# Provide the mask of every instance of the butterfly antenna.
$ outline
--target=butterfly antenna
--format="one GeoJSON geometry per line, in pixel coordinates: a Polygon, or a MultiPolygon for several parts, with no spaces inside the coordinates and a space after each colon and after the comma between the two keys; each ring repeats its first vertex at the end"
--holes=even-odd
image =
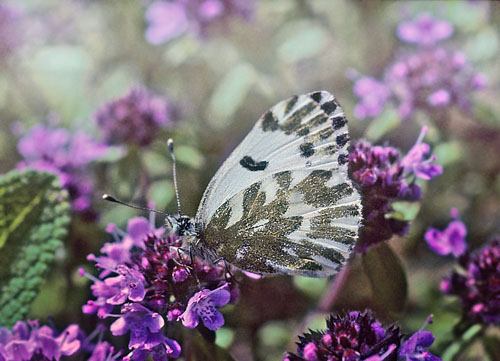
{"type": "Polygon", "coordinates": [[[169,151],[173,162],[173,178],[175,191],[178,210],[178,213],[180,216],[181,212],[180,198],[179,196],[177,179],[176,172],[176,159],[174,153],[174,143],[172,139],[168,139],[168,143],[167,141],[169,151]]]}
{"type": "Polygon", "coordinates": [[[148,211],[160,214],[167,216],[168,214],[157,210],[145,207],[142,207],[130,204],[119,200],[107,194],[102,195],[102,199],[110,202],[115,203],[126,206],[132,208],[141,210],[148,211]]]}

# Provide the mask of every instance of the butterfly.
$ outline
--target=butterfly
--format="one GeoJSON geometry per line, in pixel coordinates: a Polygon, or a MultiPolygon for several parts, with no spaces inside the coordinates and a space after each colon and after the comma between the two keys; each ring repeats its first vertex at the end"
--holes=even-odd
{"type": "Polygon", "coordinates": [[[314,277],[325,277],[336,273],[346,261],[355,244],[362,217],[360,195],[349,178],[347,170],[349,139],[347,120],[342,109],[332,94],[325,91],[318,91],[312,93],[294,96],[275,105],[260,118],[250,132],[225,161],[207,186],[194,219],[184,216],[168,216],[167,221],[178,235],[185,237],[185,244],[190,251],[212,263],[223,260],[241,269],[258,274],[287,274],[314,277]]]}
{"type": "MultiPolygon", "coordinates": [[[[325,277],[337,273],[348,258],[357,239],[362,217],[360,195],[347,175],[348,149],[350,142],[347,120],[342,109],[332,94],[326,91],[318,91],[307,94],[294,96],[275,105],[262,116],[249,133],[221,166],[207,186],[194,219],[184,215],[175,216],[167,215],[166,221],[176,235],[183,237],[183,248],[213,264],[223,260],[241,269],[258,274],[287,274],[314,277],[325,277]]],[[[174,181],[176,185],[173,143],[169,140],[169,148],[174,160],[174,181]]],[[[105,194],[104,199],[123,204],[105,194]]]]}

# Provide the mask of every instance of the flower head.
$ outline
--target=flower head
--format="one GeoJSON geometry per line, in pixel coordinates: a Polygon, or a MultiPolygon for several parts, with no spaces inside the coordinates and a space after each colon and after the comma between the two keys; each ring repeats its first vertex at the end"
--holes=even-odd
{"type": "Polygon", "coordinates": [[[154,224],[154,212],[149,220],[139,217],[131,219],[128,223],[126,232],[119,229],[113,224],[106,229],[113,235],[114,242],[110,242],[102,247],[100,256],[90,255],[89,260],[96,262],[96,266],[102,270],[98,277],[79,272],[93,281],[91,288],[95,300],[89,300],[83,309],[85,313],[96,313],[102,318],[117,318],[111,326],[111,332],[115,335],[121,335],[130,332],[129,355],[132,360],[146,360],[150,355],[155,360],[164,360],[176,357],[181,353],[178,342],[164,336],[169,329],[181,326],[180,319],[186,327],[195,327],[200,317],[207,328],[213,330],[219,328],[224,322],[222,315],[214,307],[221,307],[230,301],[234,287],[231,275],[227,274],[224,267],[209,265],[181,250],[182,241],[180,237],[165,232],[165,228],[156,228],[154,224]]]}
{"type": "Polygon", "coordinates": [[[485,86],[484,76],[474,71],[471,65],[467,63],[466,57],[463,53],[441,48],[424,48],[412,53],[406,53],[399,56],[391,66],[385,71],[384,82],[391,92],[391,99],[395,102],[400,116],[404,119],[410,118],[417,109],[430,113],[455,106],[465,111],[471,111],[470,93],[485,86]]]}
{"type": "Polygon", "coordinates": [[[370,77],[360,77],[355,83],[353,89],[354,94],[361,100],[355,105],[354,113],[357,118],[362,119],[378,116],[382,111],[386,103],[390,96],[390,89],[382,82],[370,77]]]}
{"type": "Polygon", "coordinates": [[[458,268],[442,281],[441,286],[442,291],[446,294],[459,296],[461,302],[464,314],[471,322],[479,322],[487,324],[499,324],[500,318],[500,238],[494,238],[494,240],[482,249],[472,254],[468,251],[458,258],[458,268]]]}
{"type": "MultiPolygon", "coordinates": [[[[467,247],[465,238],[467,233],[467,230],[465,224],[459,220],[454,220],[448,224],[448,225],[443,231],[433,228],[429,228],[426,232],[424,237],[430,247],[437,253],[441,255],[453,254],[454,257],[458,257],[465,252],[467,247]]],[[[452,210],[452,217],[457,218],[454,210],[452,210]]]]}
{"type": "Polygon", "coordinates": [[[357,245],[357,251],[364,251],[370,246],[390,238],[393,234],[404,235],[408,230],[408,222],[391,218],[389,214],[393,211],[392,203],[398,201],[418,201],[421,197],[420,187],[415,183],[416,178],[431,179],[442,172],[441,167],[433,163],[435,159],[433,155],[429,155],[430,149],[429,145],[421,141],[425,132],[424,128],[416,143],[405,156],[401,157],[400,152],[391,146],[374,146],[363,140],[356,142],[350,154],[348,167],[352,179],[359,185],[362,195],[364,222],[357,245]]]}
{"type": "Polygon", "coordinates": [[[448,38],[453,34],[453,25],[446,21],[434,18],[431,14],[425,13],[421,13],[412,21],[404,21],[400,23],[397,29],[397,34],[400,39],[406,42],[412,43],[416,43],[422,46],[430,46],[441,40],[448,38]]]}
{"type": "Polygon", "coordinates": [[[300,337],[297,349],[297,354],[289,353],[284,357],[284,361],[327,361],[336,360],[355,361],[359,360],[372,361],[393,361],[397,360],[412,361],[440,361],[441,359],[433,355],[425,349],[434,342],[434,337],[431,332],[420,330],[410,337],[401,345],[403,337],[398,326],[392,325],[386,328],[376,320],[370,312],[366,311],[362,313],[354,312],[344,315],[331,316],[327,321],[327,329],[323,331],[313,331],[300,337]]]}
{"type": "Polygon", "coordinates": [[[145,15],[145,19],[148,24],[145,34],[146,40],[153,44],[161,44],[184,33],[188,30],[198,35],[205,35],[210,24],[216,22],[224,22],[229,18],[236,16],[248,19],[253,11],[254,5],[254,0],[177,0],[171,1],[159,0],[152,3],[148,8],[145,15]]]}
{"type": "Polygon", "coordinates": [[[352,312],[348,314],[332,316],[327,320],[327,329],[324,331],[313,331],[303,336],[299,336],[299,341],[297,349],[297,354],[289,353],[285,356],[284,361],[316,361],[339,360],[363,360],[373,357],[372,361],[385,359],[390,360],[397,354],[396,347],[399,347],[402,336],[399,331],[399,328],[393,325],[385,328],[368,312],[361,313],[357,312],[352,312]]]}
{"type": "Polygon", "coordinates": [[[98,110],[95,116],[95,120],[97,124],[102,130],[106,141],[111,144],[133,144],[141,146],[147,146],[158,136],[158,132],[163,128],[172,124],[172,112],[171,107],[167,101],[163,98],[152,94],[149,90],[141,87],[134,87],[127,94],[104,105],[98,110]]]}
{"type": "Polygon", "coordinates": [[[86,133],[80,132],[73,135],[63,128],[53,129],[39,125],[34,127],[25,135],[21,138],[18,144],[18,150],[25,160],[17,164],[17,168],[22,169],[29,167],[54,173],[58,175],[62,186],[68,190],[73,210],[90,217],[94,216],[91,206],[91,200],[93,189],[93,185],[88,173],[88,168],[91,163],[104,156],[108,149],[106,145],[99,143],[86,133]]]}

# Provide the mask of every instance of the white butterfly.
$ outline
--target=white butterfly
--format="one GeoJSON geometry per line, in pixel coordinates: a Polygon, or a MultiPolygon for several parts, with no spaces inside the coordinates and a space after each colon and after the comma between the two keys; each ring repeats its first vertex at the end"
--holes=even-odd
{"type": "Polygon", "coordinates": [[[347,121],[341,108],[333,96],[324,90],[313,93],[292,97],[277,104],[263,115],[246,137],[223,164],[212,179],[206,189],[194,220],[186,216],[167,217],[167,221],[174,226],[176,233],[185,237],[185,243],[194,253],[213,263],[222,259],[242,269],[259,274],[283,273],[313,277],[324,277],[336,273],[346,261],[356,241],[361,220],[361,206],[359,193],[353,186],[347,174],[347,166],[349,139],[347,121]]]}
{"type": "MultiPolygon", "coordinates": [[[[324,90],[298,96],[294,96],[277,104],[263,115],[246,137],[223,164],[208,184],[194,220],[187,216],[167,216],[167,222],[176,234],[184,237],[185,248],[212,263],[223,260],[244,270],[260,274],[282,273],[313,277],[325,277],[336,273],[346,261],[356,241],[361,221],[361,207],[360,196],[348,177],[347,170],[349,138],[347,119],[333,95],[324,90]]],[[[114,202],[123,203],[105,194],[104,198],[114,202]]],[[[173,144],[169,144],[173,155],[173,144]]]]}

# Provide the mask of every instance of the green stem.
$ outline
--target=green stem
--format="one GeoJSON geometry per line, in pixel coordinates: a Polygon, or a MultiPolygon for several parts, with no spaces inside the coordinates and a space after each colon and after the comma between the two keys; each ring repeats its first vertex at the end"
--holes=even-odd
{"type": "Polygon", "coordinates": [[[442,355],[442,361],[451,361],[456,360],[458,355],[463,352],[466,348],[482,335],[485,329],[485,326],[480,324],[474,324],[464,331],[461,336],[458,340],[451,343],[444,351],[442,355]]]}

